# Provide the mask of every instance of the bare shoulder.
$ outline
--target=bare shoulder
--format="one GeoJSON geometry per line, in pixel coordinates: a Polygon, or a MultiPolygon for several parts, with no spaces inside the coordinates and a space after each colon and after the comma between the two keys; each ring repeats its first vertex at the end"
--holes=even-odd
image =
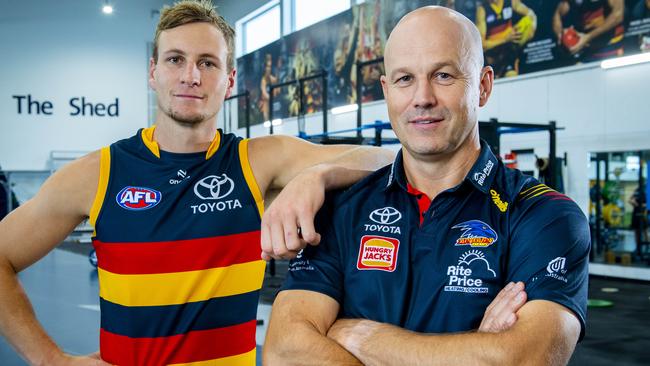
{"type": "Polygon", "coordinates": [[[286,167],[286,163],[289,156],[296,152],[296,146],[309,143],[295,137],[284,135],[270,135],[250,139],[248,143],[248,158],[251,168],[263,195],[266,196],[267,189],[272,186],[274,181],[282,170],[286,167]]]}
{"type": "Polygon", "coordinates": [[[100,152],[96,151],[68,164],[59,170],[46,181],[35,196],[10,213],[7,217],[0,222],[0,257],[8,260],[16,271],[20,271],[44,256],[66,237],[78,224],[88,217],[99,182],[100,152]]]}
{"type": "Polygon", "coordinates": [[[66,165],[53,174],[44,184],[34,199],[48,206],[55,205],[63,210],[76,213],[85,216],[89,214],[97,189],[99,180],[101,154],[99,149],[86,155],[66,165]]]}
{"type": "Polygon", "coordinates": [[[297,137],[286,135],[268,135],[252,138],[249,141],[249,153],[251,157],[261,155],[267,155],[269,151],[280,151],[287,146],[309,144],[308,142],[297,137]]]}

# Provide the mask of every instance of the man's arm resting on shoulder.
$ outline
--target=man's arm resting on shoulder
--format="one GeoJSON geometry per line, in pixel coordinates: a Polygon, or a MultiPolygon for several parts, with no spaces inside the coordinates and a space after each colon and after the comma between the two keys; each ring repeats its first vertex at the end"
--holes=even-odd
{"type": "Polygon", "coordinates": [[[328,335],[344,347],[365,365],[450,365],[461,364],[486,365],[567,365],[580,334],[580,323],[575,315],[565,307],[556,303],[544,300],[534,300],[525,304],[517,313],[518,320],[510,329],[495,333],[474,332],[443,335],[432,335],[412,332],[390,325],[364,320],[343,320],[334,324],[328,335]]]}
{"type": "Polygon", "coordinates": [[[36,196],[14,211],[0,222],[0,332],[31,365],[88,364],[102,365],[101,361],[88,358],[75,358],[64,355],[38,322],[31,305],[17,278],[17,274],[44,256],[66,237],[89,213],[97,187],[99,174],[99,151],[66,166],[47,180],[36,196]]]}
{"type": "Polygon", "coordinates": [[[249,143],[249,156],[250,164],[262,194],[268,198],[269,192],[284,188],[272,205],[268,207],[262,220],[262,249],[264,259],[287,257],[292,257],[308,243],[316,244],[321,240],[314,227],[313,219],[323,203],[325,191],[350,185],[361,179],[380,167],[387,165],[394,159],[394,152],[374,147],[362,147],[350,145],[318,145],[290,136],[276,135],[251,139],[249,143]]]}
{"type": "Polygon", "coordinates": [[[347,186],[366,176],[371,172],[391,163],[395,155],[392,151],[376,147],[349,145],[324,145],[314,144],[293,136],[281,135],[274,135],[254,138],[249,141],[249,153],[250,163],[262,193],[269,189],[282,189],[293,179],[307,168],[317,168],[312,171],[321,178],[327,189],[333,189],[347,186]]]}
{"type": "Polygon", "coordinates": [[[265,365],[360,365],[359,361],[342,347],[326,335],[328,330],[336,319],[339,308],[338,302],[329,296],[317,292],[300,290],[287,290],[279,293],[273,305],[270,323],[263,350],[263,360],[265,365]]]}

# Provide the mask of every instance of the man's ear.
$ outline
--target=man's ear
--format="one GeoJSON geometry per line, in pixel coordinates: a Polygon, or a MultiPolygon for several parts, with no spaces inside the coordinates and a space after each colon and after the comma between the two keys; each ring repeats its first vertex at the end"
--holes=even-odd
{"type": "Polygon", "coordinates": [[[226,99],[230,97],[232,95],[232,91],[234,87],[236,78],[236,69],[233,69],[229,74],[227,80],[227,87],[225,97],[226,99]]]}
{"type": "Polygon", "coordinates": [[[486,104],[491,94],[494,80],[494,72],[491,66],[486,66],[481,70],[481,74],[479,88],[479,106],[482,107],[486,104]]]}
{"type": "Polygon", "coordinates": [[[156,67],[156,63],[153,57],[151,58],[150,59],[149,66],[148,83],[151,88],[155,91],[156,89],[156,83],[154,74],[156,67]]]}

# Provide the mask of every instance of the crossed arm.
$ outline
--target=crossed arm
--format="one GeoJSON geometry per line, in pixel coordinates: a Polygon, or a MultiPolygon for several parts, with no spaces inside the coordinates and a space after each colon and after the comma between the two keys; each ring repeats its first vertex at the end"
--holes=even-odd
{"type": "Polygon", "coordinates": [[[280,292],[275,302],[264,350],[264,364],[299,364],[304,365],[317,364],[412,365],[452,364],[493,365],[562,365],[568,362],[579,336],[580,324],[571,311],[555,303],[542,300],[535,300],[524,304],[525,299],[516,297],[523,289],[523,285],[518,285],[502,291],[487,309],[478,332],[447,334],[427,334],[412,332],[395,326],[362,319],[336,319],[340,305],[333,299],[317,292],[293,290],[280,292]]]}

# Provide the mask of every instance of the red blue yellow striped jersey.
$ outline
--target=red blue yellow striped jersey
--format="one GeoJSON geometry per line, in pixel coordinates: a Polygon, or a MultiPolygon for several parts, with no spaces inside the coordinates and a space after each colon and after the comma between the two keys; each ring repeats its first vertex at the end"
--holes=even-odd
{"type": "Polygon", "coordinates": [[[89,218],[95,229],[93,244],[97,253],[101,316],[100,349],[103,360],[118,365],[255,365],[255,345],[256,311],[265,265],[260,258],[260,219],[263,208],[262,197],[248,162],[246,140],[218,131],[207,152],[182,154],[161,151],[153,139],[154,127],[141,130],[131,138],[119,141],[101,150],[101,164],[98,192],[89,218]]]}
{"type": "Polygon", "coordinates": [[[510,0],[503,0],[500,2],[493,3],[488,0],[481,0],[480,5],[485,9],[486,25],[487,26],[486,33],[486,40],[505,40],[513,30],[513,22],[512,24],[513,12],[512,6],[510,0]]]}

